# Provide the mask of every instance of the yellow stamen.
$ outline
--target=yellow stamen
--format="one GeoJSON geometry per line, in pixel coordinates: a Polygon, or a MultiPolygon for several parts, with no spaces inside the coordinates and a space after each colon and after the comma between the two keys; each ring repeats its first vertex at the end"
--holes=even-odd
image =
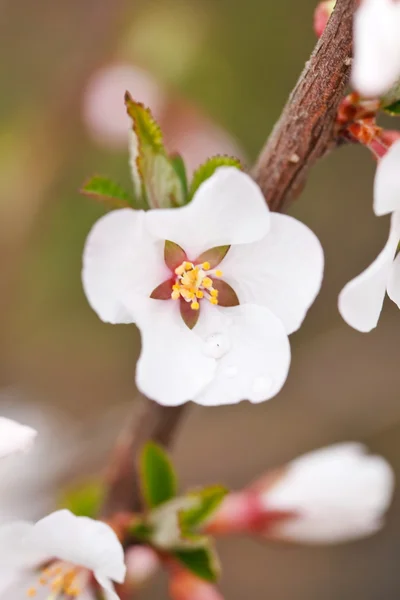
{"type": "Polygon", "coordinates": [[[210,295],[214,297],[218,297],[219,292],[218,291],[218,290],[213,288],[209,291],[210,295]]]}
{"type": "Polygon", "coordinates": [[[185,270],[183,265],[181,265],[175,269],[175,272],[178,276],[183,274],[184,270],[185,270]]]}
{"type": "Polygon", "coordinates": [[[212,296],[211,296],[209,300],[211,304],[216,305],[218,304],[218,299],[216,297],[212,296]]]}
{"type": "Polygon", "coordinates": [[[199,310],[200,305],[199,304],[197,301],[193,301],[191,304],[191,309],[194,310],[199,310]]]}
{"type": "Polygon", "coordinates": [[[180,292],[178,290],[174,290],[171,294],[171,298],[174,300],[178,300],[180,297],[180,292]]]}
{"type": "Polygon", "coordinates": [[[197,290],[196,292],[196,296],[199,300],[200,299],[204,297],[204,294],[202,290],[197,290]]]}
{"type": "Polygon", "coordinates": [[[202,282],[202,286],[207,289],[212,287],[212,282],[211,278],[207,277],[205,277],[202,282]]]}
{"type": "Polygon", "coordinates": [[[223,276],[223,272],[221,270],[217,270],[216,269],[215,274],[217,277],[221,277],[223,276]]]}
{"type": "Polygon", "coordinates": [[[193,267],[194,266],[190,263],[186,261],[183,264],[184,269],[187,271],[191,270],[193,267]]]}
{"type": "Polygon", "coordinates": [[[210,263],[207,261],[202,264],[202,268],[205,270],[209,270],[210,268],[210,263]]]}
{"type": "Polygon", "coordinates": [[[172,290],[175,291],[179,291],[180,288],[179,285],[175,284],[172,286],[172,290]]]}
{"type": "Polygon", "coordinates": [[[32,587],[30,587],[27,591],[27,596],[30,598],[32,598],[36,596],[37,595],[37,591],[36,588],[32,587]]]}

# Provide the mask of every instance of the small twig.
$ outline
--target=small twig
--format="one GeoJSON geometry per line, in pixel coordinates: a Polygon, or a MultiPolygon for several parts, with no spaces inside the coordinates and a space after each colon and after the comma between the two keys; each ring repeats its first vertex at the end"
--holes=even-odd
{"type": "MultiPolygon", "coordinates": [[[[338,0],[333,14],[285,107],[282,114],[261,154],[253,173],[265,196],[272,211],[281,211],[300,194],[310,169],[317,159],[325,155],[336,143],[334,126],[338,106],[348,80],[352,43],[352,19],[356,0],[338,0]]],[[[163,407],[145,399],[143,416],[134,426],[130,425],[120,440],[110,467],[108,493],[102,514],[107,517],[115,511],[138,510],[141,504],[136,467],[137,454],[144,443],[150,439],[167,445],[175,434],[187,405],[179,407],[163,407]]]]}

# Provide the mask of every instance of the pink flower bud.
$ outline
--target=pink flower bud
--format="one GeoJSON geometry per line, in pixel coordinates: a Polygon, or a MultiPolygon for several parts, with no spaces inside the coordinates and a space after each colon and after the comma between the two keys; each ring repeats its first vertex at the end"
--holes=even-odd
{"type": "Polygon", "coordinates": [[[324,0],[318,4],[315,10],[314,15],[314,20],[313,27],[314,25],[314,30],[318,38],[322,35],[336,4],[336,0],[324,0]]]}
{"type": "Polygon", "coordinates": [[[223,600],[222,596],[215,586],[198,578],[189,572],[179,568],[174,568],[171,573],[169,584],[169,593],[172,600],[223,600]]]}
{"type": "Polygon", "coordinates": [[[158,569],[160,564],[160,561],[157,555],[151,548],[144,546],[135,546],[128,549],[126,553],[125,558],[127,569],[125,584],[131,590],[135,590],[140,587],[152,577],[158,569]]]}

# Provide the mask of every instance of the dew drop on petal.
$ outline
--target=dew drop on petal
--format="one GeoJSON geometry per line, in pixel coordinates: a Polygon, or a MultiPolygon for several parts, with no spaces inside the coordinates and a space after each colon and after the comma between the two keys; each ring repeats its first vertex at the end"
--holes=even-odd
{"type": "Polygon", "coordinates": [[[214,333],[206,338],[204,346],[204,350],[207,355],[213,358],[218,359],[225,355],[229,351],[230,347],[230,341],[228,336],[224,334],[220,333],[214,333]]]}
{"type": "Polygon", "coordinates": [[[232,366],[228,366],[224,371],[224,375],[228,378],[233,378],[237,375],[238,371],[238,369],[236,366],[230,365],[232,366]]]}
{"type": "Polygon", "coordinates": [[[268,394],[272,386],[273,381],[270,377],[262,376],[258,376],[253,380],[252,389],[253,393],[260,396],[268,394]]]}

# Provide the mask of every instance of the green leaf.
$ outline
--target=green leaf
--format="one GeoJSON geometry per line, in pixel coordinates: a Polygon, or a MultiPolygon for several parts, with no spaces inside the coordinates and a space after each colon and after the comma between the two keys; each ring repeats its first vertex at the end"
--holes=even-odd
{"type": "Polygon", "coordinates": [[[222,156],[215,156],[209,159],[196,170],[193,176],[189,192],[189,199],[191,200],[201,184],[212,176],[216,170],[218,168],[222,166],[231,166],[242,170],[243,168],[240,162],[236,157],[222,156]]]}
{"type": "Polygon", "coordinates": [[[397,116],[400,115],[400,100],[397,101],[387,106],[384,106],[383,109],[385,112],[393,116],[397,116]]]}
{"type": "Polygon", "coordinates": [[[140,458],[140,470],[142,491],[145,501],[149,508],[154,508],[166,502],[176,496],[177,481],[175,472],[169,457],[162,447],[152,442],[148,442],[143,449],[140,458]]]}
{"type": "Polygon", "coordinates": [[[173,167],[181,182],[184,193],[186,199],[188,199],[188,185],[186,169],[184,161],[182,157],[178,154],[173,154],[175,155],[170,156],[170,160],[173,167]]]}
{"type": "Polygon", "coordinates": [[[400,115],[400,78],[385,95],[381,99],[381,106],[384,111],[392,115],[400,115]]]}
{"type": "Polygon", "coordinates": [[[181,206],[186,203],[187,199],[181,172],[182,164],[179,168],[176,159],[170,159],[167,154],[164,145],[161,131],[148,108],[132,99],[128,91],[125,96],[125,102],[128,114],[132,118],[133,128],[130,140],[130,163],[135,194],[140,197],[143,206],[150,208],[165,208],[181,206]]]}
{"type": "Polygon", "coordinates": [[[198,505],[180,513],[180,523],[183,531],[191,530],[196,528],[203,524],[215,511],[219,506],[228,491],[227,489],[219,485],[214,485],[200,490],[189,493],[189,495],[199,499],[198,505]]]}
{"type": "Polygon", "coordinates": [[[123,207],[134,206],[134,199],[117,183],[105,177],[96,175],[87,180],[81,189],[81,193],[85,195],[106,201],[109,204],[113,207],[119,208],[123,207]]]}
{"type": "Polygon", "coordinates": [[[60,507],[69,509],[74,514],[78,516],[84,516],[94,518],[96,517],[103,501],[104,500],[105,490],[103,483],[94,479],[93,481],[86,482],[71,486],[65,490],[63,492],[58,503],[60,507]]]}
{"type": "Polygon", "coordinates": [[[216,581],[220,573],[220,565],[218,557],[210,542],[208,546],[192,549],[186,549],[175,551],[174,554],[175,558],[190,571],[198,577],[204,580],[212,583],[216,581]]]}

